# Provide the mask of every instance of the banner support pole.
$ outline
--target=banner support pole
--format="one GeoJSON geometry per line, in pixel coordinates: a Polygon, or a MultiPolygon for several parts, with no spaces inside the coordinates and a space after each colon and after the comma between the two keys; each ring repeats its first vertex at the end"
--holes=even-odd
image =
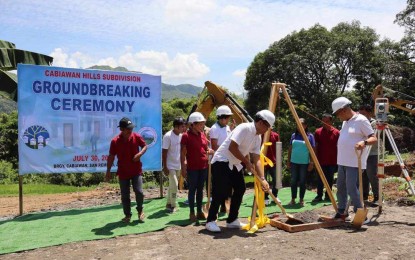
{"type": "Polygon", "coordinates": [[[19,175],[19,216],[22,216],[23,214],[23,176],[21,175],[19,175]]]}

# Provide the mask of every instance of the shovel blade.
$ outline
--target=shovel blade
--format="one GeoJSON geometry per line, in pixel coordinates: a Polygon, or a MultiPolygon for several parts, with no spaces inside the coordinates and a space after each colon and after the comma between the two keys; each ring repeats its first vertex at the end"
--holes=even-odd
{"type": "Polygon", "coordinates": [[[354,218],[352,222],[352,225],[356,228],[360,228],[363,224],[366,219],[368,213],[368,209],[360,208],[358,208],[354,218]]]}

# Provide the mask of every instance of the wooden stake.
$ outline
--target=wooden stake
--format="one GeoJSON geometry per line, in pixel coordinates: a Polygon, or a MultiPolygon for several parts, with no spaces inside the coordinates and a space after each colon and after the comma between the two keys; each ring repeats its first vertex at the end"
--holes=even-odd
{"type": "Polygon", "coordinates": [[[163,198],[163,173],[164,175],[163,171],[160,171],[160,198],[163,198]]]}
{"type": "MultiPolygon", "coordinates": [[[[274,113],[278,99],[278,93],[279,85],[283,85],[280,83],[273,83],[272,82],[271,91],[269,102],[269,110],[273,113],[274,113]]],[[[256,197],[254,196],[252,209],[251,216],[250,226],[251,230],[254,227],[256,219],[257,204],[256,203],[256,197]]],[[[264,144],[269,141],[270,133],[271,129],[264,134],[263,144],[264,144]]],[[[264,145],[263,153],[266,155],[268,147],[264,145]]]]}
{"type": "Polygon", "coordinates": [[[337,205],[332,193],[332,191],[325,177],[316,155],[304,130],[299,119],[298,115],[285,87],[285,84],[279,84],[279,89],[280,87],[282,91],[286,101],[296,122],[297,128],[300,132],[304,140],[309,151],[317,171],[326,189],[327,193],[336,212],[337,212],[337,205]]]}
{"type": "Polygon", "coordinates": [[[19,216],[22,216],[23,214],[23,176],[21,175],[19,175],[19,216]]]}

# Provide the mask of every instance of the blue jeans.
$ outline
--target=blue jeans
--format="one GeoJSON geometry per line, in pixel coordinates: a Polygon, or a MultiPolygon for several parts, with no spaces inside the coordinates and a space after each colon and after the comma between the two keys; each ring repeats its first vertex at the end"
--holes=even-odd
{"type": "Polygon", "coordinates": [[[144,195],[142,189],[143,183],[142,179],[142,175],[138,175],[129,179],[123,180],[119,179],[119,183],[121,192],[121,197],[124,215],[127,216],[131,216],[132,214],[131,209],[130,188],[130,183],[132,183],[133,190],[135,193],[135,195],[137,206],[136,208],[139,213],[142,212],[144,195]]]}
{"type": "MultiPolygon", "coordinates": [[[[322,169],[325,177],[330,187],[330,189],[332,189],[334,177],[334,173],[337,172],[338,168],[338,166],[336,165],[324,165],[326,166],[321,166],[322,169]]],[[[318,175],[317,190],[317,196],[322,199],[324,186],[323,182],[319,176],[318,175]]],[[[326,190],[325,197],[326,199],[329,198],[327,191],[326,190]]]]}
{"type": "Polygon", "coordinates": [[[189,188],[188,197],[190,212],[194,213],[195,194],[196,192],[196,202],[197,212],[202,212],[203,190],[205,181],[207,178],[207,174],[208,170],[207,169],[204,169],[200,170],[189,170],[187,171],[188,175],[187,180],[188,178],[188,182],[189,188]]]}
{"type": "Polygon", "coordinates": [[[296,199],[297,197],[297,187],[301,188],[300,189],[300,200],[303,200],[305,194],[306,188],[306,176],[307,172],[308,164],[300,164],[292,163],[291,161],[291,187],[292,199],[296,199]]]}
{"type": "Polygon", "coordinates": [[[360,195],[358,187],[359,183],[358,182],[359,179],[358,174],[358,167],[351,167],[339,165],[338,169],[337,186],[338,213],[343,214],[348,212],[344,212],[347,202],[348,194],[352,201],[354,208],[354,212],[356,212],[358,208],[362,207],[360,200],[360,195]]]}

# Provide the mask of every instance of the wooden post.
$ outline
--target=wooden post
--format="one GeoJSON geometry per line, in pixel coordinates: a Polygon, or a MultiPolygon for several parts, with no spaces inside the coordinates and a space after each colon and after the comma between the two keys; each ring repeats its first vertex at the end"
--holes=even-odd
{"type": "Polygon", "coordinates": [[[163,198],[163,175],[164,175],[163,171],[160,171],[160,198],[163,198]]]}
{"type": "MultiPolygon", "coordinates": [[[[273,114],[275,111],[276,106],[278,99],[278,91],[279,87],[278,86],[282,84],[280,83],[272,83],[271,90],[271,92],[269,102],[269,109],[273,114]]],[[[257,209],[256,198],[254,195],[252,210],[251,214],[250,229],[251,227],[252,229],[255,224],[256,214],[257,209]]],[[[271,128],[264,135],[263,144],[265,144],[269,140],[271,128]]],[[[269,146],[264,145],[263,153],[266,155],[268,147],[269,146]]],[[[255,182],[255,177],[254,179],[254,184],[255,182]]]]}
{"type": "Polygon", "coordinates": [[[21,175],[19,175],[19,216],[22,216],[23,214],[23,176],[21,175]]]}
{"type": "Polygon", "coordinates": [[[301,134],[304,140],[309,151],[317,171],[325,187],[330,199],[334,209],[337,213],[337,205],[332,193],[332,191],[325,177],[321,167],[315,153],[303,128],[299,119],[298,115],[285,87],[285,84],[279,84],[278,86],[282,91],[286,101],[296,122],[297,127],[301,134]]]}

